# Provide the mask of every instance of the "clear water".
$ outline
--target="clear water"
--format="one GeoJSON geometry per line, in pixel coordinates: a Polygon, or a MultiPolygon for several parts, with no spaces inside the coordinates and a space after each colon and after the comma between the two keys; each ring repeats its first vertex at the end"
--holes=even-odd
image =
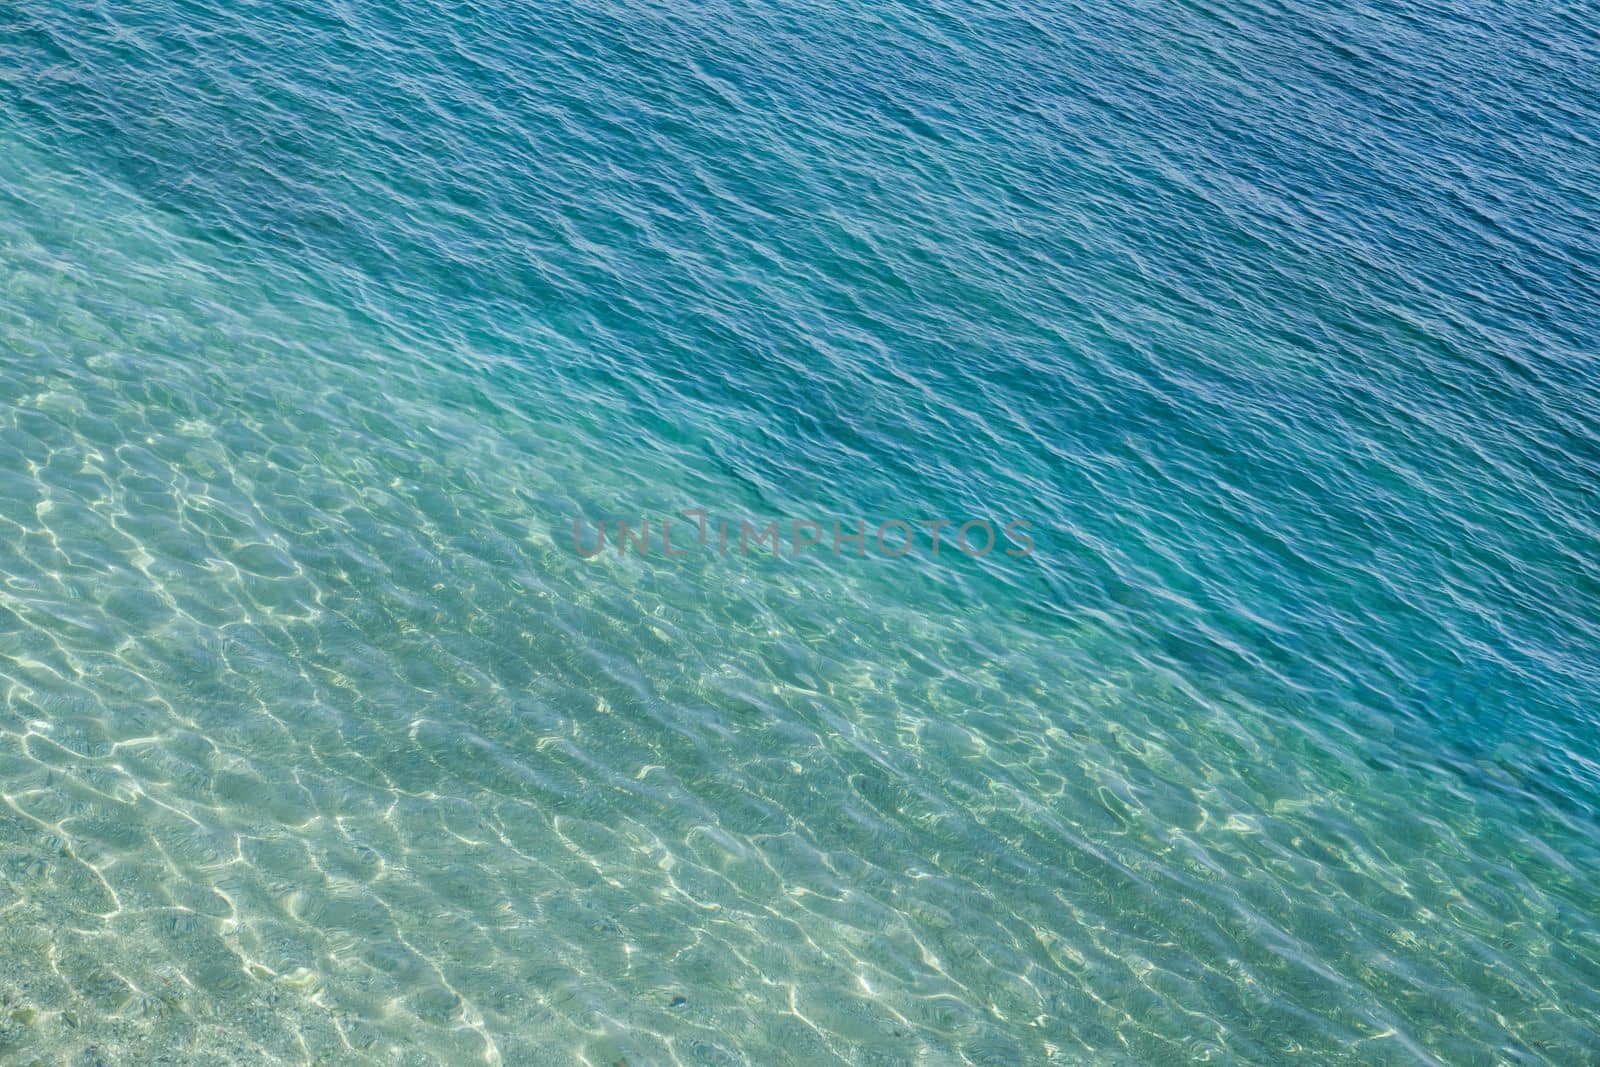
{"type": "Polygon", "coordinates": [[[537,1064],[1583,1063],[1600,1055],[1600,30],[1588,4],[1335,2],[586,4],[7,0],[0,33],[0,1062],[537,1064]],[[578,554],[571,527],[697,508],[735,521],[1028,520],[1031,556],[904,555],[578,554]]]}

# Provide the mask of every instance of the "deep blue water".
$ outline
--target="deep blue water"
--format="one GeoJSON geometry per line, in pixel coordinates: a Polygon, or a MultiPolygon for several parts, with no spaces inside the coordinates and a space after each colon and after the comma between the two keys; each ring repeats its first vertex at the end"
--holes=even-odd
{"type": "Polygon", "coordinates": [[[106,3],[7,0],[0,25],[0,1059],[22,1062],[742,1063],[1593,1062],[1600,1039],[1600,20],[1591,4],[862,4],[106,3]],[[684,557],[616,549],[616,526],[667,519],[684,557]],[[774,522],[781,553],[718,550],[716,526],[774,522]],[[983,521],[999,534],[988,555],[950,549],[958,525],[983,521]],[[830,543],[832,522],[866,525],[863,559],[830,543]],[[911,550],[892,557],[872,531],[911,523],[911,550]],[[795,552],[795,524],[815,522],[824,544],[795,552]]]}

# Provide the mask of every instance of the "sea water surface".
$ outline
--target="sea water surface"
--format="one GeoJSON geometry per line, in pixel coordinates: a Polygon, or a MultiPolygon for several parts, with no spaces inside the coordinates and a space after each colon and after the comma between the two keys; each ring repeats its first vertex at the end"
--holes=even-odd
{"type": "Polygon", "coordinates": [[[526,2],[511,0],[4,0],[0,26],[0,1052],[3,1063],[765,1064],[1600,1063],[1600,18],[1592,4],[1415,0],[526,2]],[[572,528],[670,517],[685,508],[735,522],[1027,521],[1035,551],[987,554],[849,551],[581,553],[572,528]]]}

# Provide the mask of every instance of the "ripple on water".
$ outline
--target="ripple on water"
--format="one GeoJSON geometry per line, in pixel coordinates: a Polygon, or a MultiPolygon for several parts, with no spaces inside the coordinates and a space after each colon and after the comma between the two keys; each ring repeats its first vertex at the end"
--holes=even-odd
{"type": "Polygon", "coordinates": [[[1569,13],[1342,9],[886,7],[564,10],[408,1],[369,11],[162,3],[90,15],[52,0],[24,0],[0,28],[0,256],[0,1059],[7,1062],[790,1063],[1584,1062],[1600,1044],[1600,911],[1595,824],[1594,330],[1595,131],[1569,13]],[[646,558],[569,552],[571,519],[667,517],[690,505],[739,518],[1029,518],[1040,550],[1026,559],[646,558]]]}

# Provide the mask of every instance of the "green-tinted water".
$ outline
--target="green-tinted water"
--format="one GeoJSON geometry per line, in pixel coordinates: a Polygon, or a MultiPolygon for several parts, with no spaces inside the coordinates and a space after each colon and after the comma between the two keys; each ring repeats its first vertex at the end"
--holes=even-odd
{"type": "MultiPolygon", "coordinates": [[[[1600,1037],[1600,838],[1595,823],[1596,531],[1592,265],[1567,238],[1591,230],[1593,194],[1556,184],[1569,227],[1526,237],[1543,210],[1502,187],[1501,220],[1452,237],[1402,144],[1360,160],[1401,128],[1378,102],[1338,132],[1339,58],[1304,59],[1278,101],[1185,23],[1221,21],[1239,51],[1299,40],[1278,11],[1140,12],[889,11],[877,26],[774,8],[674,11],[159,6],[138,17],[29,2],[1,30],[0,265],[0,1061],[562,1063],[1588,1062],[1600,1037]],[[1029,521],[1033,554],[930,558],[925,532],[904,558],[716,552],[581,555],[572,524],[665,518],[694,506],[731,521],[1029,521]],[[1377,237],[1350,196],[1392,180],[1368,207],[1397,216],[1377,237]],[[1277,155],[1293,134],[1327,156],[1302,170],[1277,155]],[[1164,99],[1191,133],[1146,129],[1164,99]],[[1158,33],[1161,77],[1146,71],[1138,33],[1158,33]],[[1194,85],[1234,86],[1233,103],[1199,104],[1194,85]],[[825,93],[784,58],[831,75],[825,93]],[[1274,116],[1254,141],[1239,117],[1274,116]]],[[[1453,22],[1426,16],[1496,46],[1505,70],[1472,72],[1407,41],[1401,14],[1371,33],[1444,79],[1490,77],[1542,104],[1574,99],[1556,72],[1534,94],[1516,27],[1453,22]]],[[[1542,125],[1506,121],[1528,182],[1543,180],[1542,125]]],[[[1439,107],[1438,138],[1471,126],[1399,71],[1389,93],[1439,107]]]]}

